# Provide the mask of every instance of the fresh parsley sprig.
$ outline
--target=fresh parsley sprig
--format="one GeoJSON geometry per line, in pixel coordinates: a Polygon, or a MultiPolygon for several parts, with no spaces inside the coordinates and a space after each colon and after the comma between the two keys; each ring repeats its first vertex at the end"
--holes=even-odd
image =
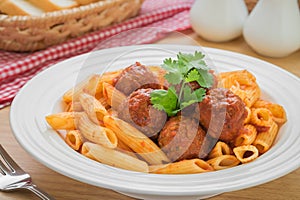
{"type": "Polygon", "coordinates": [[[213,83],[213,77],[211,73],[209,73],[209,69],[204,60],[203,60],[205,55],[197,51],[193,54],[185,54],[180,52],[177,56],[177,61],[170,58],[165,59],[161,67],[167,71],[166,75],[164,76],[170,85],[169,90],[155,90],[151,92],[151,102],[156,109],[165,111],[169,116],[174,116],[181,110],[190,105],[194,103],[201,102],[205,96],[206,92],[205,88],[211,87],[213,83]],[[189,83],[196,81],[201,87],[195,90],[192,90],[189,83]],[[179,88],[177,90],[174,88],[179,88]]]}

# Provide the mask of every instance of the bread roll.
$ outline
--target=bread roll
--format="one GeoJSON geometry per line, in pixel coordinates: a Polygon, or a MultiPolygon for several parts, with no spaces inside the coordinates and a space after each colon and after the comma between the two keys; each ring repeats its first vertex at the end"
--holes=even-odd
{"type": "Polygon", "coordinates": [[[98,0],[76,0],[77,3],[81,5],[86,5],[92,3],[100,1],[98,0]]]}
{"type": "Polygon", "coordinates": [[[28,15],[37,16],[43,14],[44,12],[43,10],[29,3],[28,1],[24,0],[1,0],[0,3],[0,11],[8,15],[28,15]]]}
{"type": "Polygon", "coordinates": [[[72,8],[78,6],[78,3],[74,0],[29,0],[27,1],[34,5],[47,12],[48,12],[65,9],[72,8]]]}

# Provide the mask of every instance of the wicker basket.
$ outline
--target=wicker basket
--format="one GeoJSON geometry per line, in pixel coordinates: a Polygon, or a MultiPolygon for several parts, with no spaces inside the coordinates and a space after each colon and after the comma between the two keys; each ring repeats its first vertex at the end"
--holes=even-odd
{"type": "Polygon", "coordinates": [[[91,4],[70,9],[45,13],[41,16],[16,16],[0,15],[0,49],[11,51],[16,51],[20,52],[33,51],[44,49],[50,46],[58,44],[72,38],[77,37],[91,31],[99,30],[103,28],[123,21],[129,18],[137,15],[144,0],[104,0],[91,4]]]}

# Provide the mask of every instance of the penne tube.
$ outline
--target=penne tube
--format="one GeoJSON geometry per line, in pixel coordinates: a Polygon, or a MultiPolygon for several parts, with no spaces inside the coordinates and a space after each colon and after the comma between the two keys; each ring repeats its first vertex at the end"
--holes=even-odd
{"type": "Polygon", "coordinates": [[[258,149],[255,146],[251,145],[242,145],[244,146],[239,146],[234,148],[233,151],[236,157],[240,162],[245,163],[252,161],[258,157],[259,155],[258,149]]]}
{"type": "Polygon", "coordinates": [[[246,99],[245,101],[246,97],[247,99],[247,95],[246,91],[245,91],[241,89],[240,90],[240,86],[238,82],[237,83],[233,85],[228,89],[230,90],[236,95],[240,97],[245,104],[246,99]]]}
{"type": "Polygon", "coordinates": [[[273,121],[272,118],[272,114],[268,109],[264,108],[254,108],[250,110],[252,111],[251,112],[250,123],[259,128],[264,127],[270,128],[268,127],[270,127],[273,121]]]}
{"type": "Polygon", "coordinates": [[[235,85],[243,89],[246,87],[251,86],[255,81],[256,83],[256,78],[249,72],[246,70],[238,70],[236,71],[220,73],[219,76],[221,80],[222,86],[223,87],[228,89],[235,85]]]}
{"type": "Polygon", "coordinates": [[[111,108],[109,104],[108,105],[107,101],[105,97],[102,97],[98,98],[98,100],[105,108],[105,109],[109,110],[107,109],[111,108]]]}
{"type": "Polygon", "coordinates": [[[123,93],[118,90],[113,86],[109,84],[104,82],[103,85],[103,96],[106,98],[107,102],[111,107],[116,108],[120,105],[125,101],[126,97],[123,93]]]}
{"type": "Polygon", "coordinates": [[[275,122],[279,125],[280,125],[284,124],[287,120],[286,114],[285,110],[281,105],[273,103],[268,101],[263,100],[259,100],[254,103],[253,108],[267,108],[272,113],[272,117],[275,122]]]}
{"type": "Polygon", "coordinates": [[[256,79],[254,75],[252,75],[249,71],[245,70],[239,70],[237,71],[220,73],[219,75],[219,79],[221,79],[219,85],[222,87],[229,89],[234,93],[240,97],[248,107],[250,107],[260,98],[261,92],[259,87],[257,83],[256,84],[256,79]]]}
{"type": "Polygon", "coordinates": [[[238,136],[236,138],[234,144],[236,146],[249,145],[253,143],[256,138],[257,134],[257,130],[256,130],[255,126],[254,126],[250,124],[245,124],[241,129],[238,136]]]}
{"type": "Polygon", "coordinates": [[[200,159],[191,159],[189,160],[184,160],[176,162],[163,165],[159,165],[149,166],[149,170],[151,173],[162,174],[187,174],[200,173],[212,171],[214,170],[208,163],[200,159]]]}
{"type": "Polygon", "coordinates": [[[244,124],[246,124],[250,123],[251,117],[251,109],[250,108],[246,106],[245,108],[247,111],[247,115],[244,121],[244,124]]]}
{"type": "Polygon", "coordinates": [[[72,103],[71,101],[69,104],[68,102],[64,108],[63,107],[63,112],[73,112],[72,103]]]}
{"type": "Polygon", "coordinates": [[[98,99],[103,98],[103,84],[104,82],[112,85],[114,81],[114,77],[115,79],[119,74],[121,70],[117,70],[119,71],[107,72],[106,72],[101,75],[95,75],[91,77],[86,85],[83,89],[84,92],[89,94],[93,96],[98,99]]]}
{"type": "Polygon", "coordinates": [[[213,158],[208,160],[207,163],[211,165],[215,170],[220,170],[225,169],[236,166],[241,162],[235,157],[237,156],[231,155],[221,155],[217,157],[215,157],[213,158]]]}
{"type": "Polygon", "coordinates": [[[273,120],[273,122],[270,127],[268,131],[258,133],[256,138],[253,143],[253,144],[258,150],[260,154],[264,153],[269,150],[273,143],[277,135],[278,131],[278,126],[273,120]]]}
{"type": "Polygon", "coordinates": [[[108,72],[103,73],[101,77],[101,82],[103,82],[107,83],[111,85],[114,85],[115,83],[115,79],[120,75],[123,70],[121,69],[119,70],[108,72]]]}
{"type": "Polygon", "coordinates": [[[253,107],[251,106],[259,99],[261,95],[261,91],[259,87],[255,81],[252,86],[246,89],[245,88],[246,95],[247,93],[246,97],[247,96],[245,100],[245,104],[249,107],[253,107]]]}
{"type": "Polygon", "coordinates": [[[62,98],[64,102],[68,104],[73,101],[73,96],[74,88],[72,88],[70,89],[64,93],[62,98]]]}
{"type": "Polygon", "coordinates": [[[80,112],[84,111],[80,103],[81,102],[76,101],[78,102],[73,102],[73,101],[69,103],[65,109],[65,112],[80,112]]]}
{"type": "Polygon", "coordinates": [[[82,89],[83,92],[91,95],[92,96],[99,98],[102,96],[102,87],[100,85],[101,75],[96,74],[92,76],[88,79],[88,81],[87,82],[82,89]]]}
{"type": "Polygon", "coordinates": [[[77,101],[79,96],[83,91],[85,87],[89,84],[89,79],[91,78],[88,78],[83,81],[77,84],[72,88],[65,92],[62,98],[65,103],[75,102],[77,101]]]}
{"type": "Polygon", "coordinates": [[[141,172],[148,172],[149,170],[148,165],[147,163],[143,161],[126,154],[100,145],[89,142],[85,142],[82,147],[81,153],[85,156],[92,159],[102,163],[105,164],[116,167],[128,170],[136,171],[141,172]]]}
{"type": "Polygon", "coordinates": [[[82,114],[82,112],[63,112],[59,113],[53,114],[46,116],[46,120],[47,122],[53,129],[58,130],[75,130],[77,126],[77,122],[80,117],[82,114]]]}
{"type": "Polygon", "coordinates": [[[100,122],[98,121],[102,121],[104,116],[109,114],[105,108],[95,97],[85,93],[83,93],[79,96],[79,100],[83,108],[87,114],[90,119],[96,124],[97,124],[100,122]]]}
{"type": "Polygon", "coordinates": [[[111,130],[105,127],[103,127],[94,123],[88,118],[87,114],[84,113],[79,120],[78,127],[78,128],[83,136],[85,138],[90,141],[104,146],[108,148],[116,148],[117,146],[118,140],[114,132],[111,130]]]}
{"type": "Polygon", "coordinates": [[[135,128],[133,126],[122,120],[112,116],[105,116],[103,120],[106,127],[107,127],[114,131],[119,139],[127,145],[135,152],[139,154],[142,158],[148,162],[148,163],[153,165],[166,163],[170,162],[166,155],[165,154],[154,142],[141,132],[135,128]]]}
{"type": "Polygon", "coordinates": [[[250,79],[252,81],[256,81],[256,79],[254,75],[247,70],[235,70],[237,71],[233,71],[223,72],[219,73],[219,77],[222,79],[227,78],[225,77],[230,77],[232,75],[242,76],[244,80],[246,80],[250,79]]]}
{"type": "Polygon", "coordinates": [[[123,142],[121,141],[123,140],[118,140],[118,144],[117,146],[118,150],[129,155],[134,157],[137,158],[136,153],[127,145],[123,142]]]}
{"type": "Polygon", "coordinates": [[[73,149],[77,151],[78,150],[80,149],[83,143],[83,138],[79,130],[71,130],[69,131],[68,131],[65,138],[65,142],[73,149]]]}
{"type": "Polygon", "coordinates": [[[214,147],[211,151],[208,156],[209,159],[217,157],[224,155],[230,155],[232,151],[230,147],[225,143],[221,141],[218,141],[214,147]]]}

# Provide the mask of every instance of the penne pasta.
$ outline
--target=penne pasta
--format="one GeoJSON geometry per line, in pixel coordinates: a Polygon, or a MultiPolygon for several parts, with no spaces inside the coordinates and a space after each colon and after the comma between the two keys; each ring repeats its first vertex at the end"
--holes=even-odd
{"type": "Polygon", "coordinates": [[[259,155],[258,149],[255,146],[251,145],[242,145],[244,146],[239,146],[234,148],[233,151],[236,157],[240,162],[245,163],[252,161],[258,157],[259,155]]]}
{"type": "Polygon", "coordinates": [[[109,85],[114,85],[115,81],[115,79],[119,76],[122,71],[123,70],[118,70],[114,71],[102,73],[104,74],[101,76],[101,82],[111,84],[109,85]]]}
{"type": "Polygon", "coordinates": [[[102,121],[104,116],[109,114],[105,108],[95,97],[85,93],[83,93],[79,96],[79,100],[83,108],[87,114],[88,116],[94,123],[98,124],[100,120],[101,121],[102,121]]]}
{"type": "Polygon", "coordinates": [[[148,172],[149,170],[148,165],[147,163],[143,161],[126,154],[115,150],[113,149],[107,148],[100,145],[89,142],[85,142],[82,147],[81,153],[85,156],[92,159],[108,165],[118,167],[123,169],[141,172],[148,172]]]}
{"type": "Polygon", "coordinates": [[[247,95],[246,91],[242,90],[240,87],[239,83],[237,82],[229,88],[233,93],[241,98],[243,102],[245,102],[247,97],[247,95]]]}
{"type": "Polygon", "coordinates": [[[200,159],[191,159],[189,160],[184,160],[176,162],[163,165],[159,165],[149,166],[149,170],[151,173],[162,174],[185,174],[200,173],[212,171],[214,170],[208,163],[200,159]]]}
{"type": "Polygon", "coordinates": [[[247,70],[237,70],[235,71],[231,71],[219,73],[219,77],[222,79],[226,79],[224,78],[229,77],[232,75],[237,76],[242,76],[244,80],[243,81],[251,80],[252,81],[256,81],[256,77],[251,73],[247,70]]]}
{"type": "Polygon", "coordinates": [[[65,142],[73,149],[77,151],[78,150],[80,149],[83,143],[83,138],[79,130],[71,130],[69,131],[68,131],[65,138],[65,142]]]}
{"type": "Polygon", "coordinates": [[[211,151],[208,156],[209,159],[217,157],[224,155],[230,155],[232,151],[230,147],[225,143],[221,141],[218,141],[214,147],[211,151]]]}
{"type": "Polygon", "coordinates": [[[249,71],[245,70],[241,70],[237,71],[220,73],[219,75],[219,79],[221,79],[219,85],[222,87],[229,89],[234,93],[240,97],[248,107],[250,107],[260,98],[261,92],[259,87],[257,83],[256,82],[256,78],[249,71]]]}
{"type": "Polygon", "coordinates": [[[123,93],[119,91],[113,86],[109,84],[104,82],[103,85],[103,96],[106,98],[107,102],[111,107],[116,108],[123,103],[126,98],[126,97],[123,93]]]}
{"type": "Polygon", "coordinates": [[[239,134],[235,140],[234,145],[236,146],[249,145],[253,143],[256,138],[257,134],[257,130],[256,129],[253,125],[249,124],[247,124],[243,126],[240,131],[239,134]]]}
{"type": "Polygon", "coordinates": [[[221,80],[222,86],[223,87],[228,89],[232,87],[233,85],[246,87],[247,86],[251,86],[254,81],[255,83],[256,79],[251,73],[246,70],[236,70],[238,71],[224,72],[220,73],[219,76],[221,80]]]}
{"type": "Polygon", "coordinates": [[[78,127],[78,128],[83,136],[85,138],[90,141],[104,146],[108,148],[116,148],[117,146],[118,140],[114,132],[111,130],[105,127],[103,127],[94,123],[88,118],[87,114],[83,114],[79,120],[78,127]]]}
{"type": "Polygon", "coordinates": [[[252,84],[254,85],[253,86],[246,89],[245,88],[246,95],[247,93],[246,97],[247,96],[245,100],[245,104],[249,107],[250,107],[260,98],[261,94],[260,88],[259,87],[256,82],[252,84]]]}
{"type": "Polygon", "coordinates": [[[162,150],[149,138],[131,125],[124,121],[115,117],[109,116],[105,116],[103,120],[106,127],[107,127],[114,131],[119,139],[130,147],[133,151],[137,153],[150,164],[154,165],[156,164],[160,164],[167,163],[170,161],[169,160],[162,150]]]}
{"type": "Polygon", "coordinates": [[[73,101],[73,94],[74,88],[72,88],[70,89],[64,93],[64,94],[62,98],[64,102],[68,104],[73,101]]]}
{"type": "Polygon", "coordinates": [[[273,103],[268,101],[263,100],[259,100],[254,103],[253,108],[267,108],[272,113],[272,117],[275,122],[279,125],[284,124],[287,120],[286,113],[284,109],[281,105],[273,103]]]}
{"type": "Polygon", "coordinates": [[[85,80],[75,85],[75,86],[64,93],[62,98],[65,103],[75,102],[77,101],[79,96],[83,91],[85,87],[89,84],[89,81],[90,77],[85,80]]]}
{"type": "MultiPolygon", "coordinates": [[[[165,90],[161,93],[157,103],[152,102],[152,98],[156,97],[157,93],[150,93],[150,100],[142,95],[136,96],[129,92],[125,94],[115,88],[116,82],[123,76],[123,69],[90,76],[67,91],[62,95],[63,112],[46,116],[46,121],[53,129],[57,130],[68,145],[85,156],[98,162],[123,169],[158,174],[183,174],[200,173],[226,169],[232,167],[255,160],[259,155],[264,153],[270,149],[274,142],[280,126],[288,120],[283,106],[261,99],[261,91],[254,75],[246,70],[242,70],[219,73],[217,77],[213,73],[213,84],[212,89],[217,85],[231,91],[227,103],[231,104],[239,103],[238,109],[228,107],[230,117],[245,107],[247,115],[244,121],[237,120],[237,125],[233,123],[227,123],[227,127],[233,129],[241,127],[237,136],[229,131],[228,134],[234,136],[229,140],[206,137],[203,143],[201,139],[194,139],[186,134],[183,138],[175,142],[171,140],[179,136],[176,131],[178,127],[172,124],[165,124],[164,129],[165,133],[159,132],[156,138],[148,136],[151,130],[146,129],[142,132],[129,123],[117,117],[124,112],[119,106],[129,105],[139,110],[132,109],[130,114],[139,114],[137,118],[146,120],[147,114],[152,113],[152,109],[160,109],[164,108],[169,120],[173,117],[185,116],[177,106],[189,105],[195,101],[189,100],[192,90],[185,91],[185,84],[190,82],[182,81],[176,85],[169,78],[177,78],[165,75],[174,67],[178,67],[176,61],[174,66],[170,66],[167,61],[164,69],[158,66],[148,66],[145,74],[144,66],[137,62],[134,69],[130,65],[124,72],[130,71],[130,77],[123,83],[125,87],[129,87],[146,79],[156,79],[155,84],[142,85],[144,90],[148,87],[165,90]],[[172,163],[170,159],[158,145],[164,146],[162,141],[174,142],[175,146],[171,151],[176,153],[179,149],[186,149],[187,156],[172,163]],[[198,148],[208,149],[203,159],[199,159],[199,154],[192,151],[198,148]],[[175,88],[176,93],[166,90],[171,87],[175,88]],[[187,141],[193,141],[192,146],[187,146],[187,141]],[[147,70],[151,70],[150,75],[147,70]]],[[[198,77],[191,70],[187,74],[192,76],[187,78],[194,83],[197,88],[198,77]]],[[[189,121],[188,123],[182,123],[182,128],[189,130],[191,126],[189,121]]],[[[204,126],[204,122],[200,121],[196,126],[204,126]]],[[[211,124],[214,128],[219,125],[211,124]]],[[[154,117],[161,118],[154,113],[154,117]]],[[[141,95],[142,90],[136,93],[141,95]]],[[[210,100],[215,101],[213,96],[210,100]]],[[[216,96],[216,101],[220,98],[216,96]]]]}
{"type": "Polygon", "coordinates": [[[118,144],[117,146],[118,150],[129,155],[134,157],[137,158],[136,154],[128,145],[123,142],[121,141],[123,140],[118,140],[118,144]]]}
{"type": "Polygon", "coordinates": [[[273,121],[270,127],[267,131],[258,133],[256,138],[253,143],[253,144],[258,150],[260,154],[264,153],[269,150],[273,143],[277,135],[278,131],[278,125],[273,121]]]}
{"type": "Polygon", "coordinates": [[[259,128],[263,128],[264,127],[269,128],[273,122],[272,118],[272,114],[268,109],[264,108],[254,108],[250,110],[252,111],[251,112],[250,123],[259,128]]]}
{"type": "Polygon", "coordinates": [[[98,98],[98,100],[105,108],[105,109],[109,110],[107,109],[111,108],[109,104],[108,105],[107,101],[105,97],[102,97],[98,98]]]}
{"type": "Polygon", "coordinates": [[[46,120],[47,122],[53,129],[58,130],[75,130],[77,126],[77,122],[80,117],[83,114],[80,112],[63,112],[59,113],[53,114],[46,116],[46,120]]]}
{"type": "Polygon", "coordinates": [[[208,160],[207,163],[211,165],[215,170],[220,170],[236,166],[241,162],[235,157],[237,156],[229,155],[221,155],[217,157],[215,157],[213,158],[208,160]]]}
{"type": "Polygon", "coordinates": [[[102,96],[102,87],[100,85],[101,75],[96,74],[96,75],[91,76],[88,80],[88,81],[85,85],[82,90],[82,92],[89,94],[92,96],[99,98],[102,96]]]}
{"type": "Polygon", "coordinates": [[[69,103],[65,109],[65,112],[80,112],[84,111],[79,101],[73,102],[73,101],[69,103]]]}
{"type": "Polygon", "coordinates": [[[247,111],[247,116],[244,121],[244,124],[246,124],[250,123],[251,117],[251,109],[250,108],[246,106],[245,108],[247,111]]]}

